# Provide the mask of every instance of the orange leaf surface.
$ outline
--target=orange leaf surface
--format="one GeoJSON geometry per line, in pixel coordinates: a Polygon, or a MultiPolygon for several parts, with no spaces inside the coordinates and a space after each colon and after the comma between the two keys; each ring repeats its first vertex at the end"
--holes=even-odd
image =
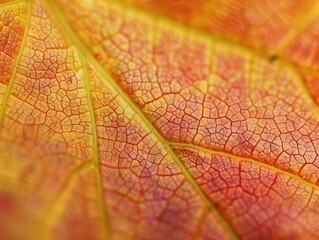
{"type": "Polygon", "coordinates": [[[319,6],[315,1],[283,0],[279,5],[276,1],[162,0],[0,0],[0,238],[8,240],[35,239],[318,239],[319,205],[319,92],[318,81],[319,27],[319,6]]]}

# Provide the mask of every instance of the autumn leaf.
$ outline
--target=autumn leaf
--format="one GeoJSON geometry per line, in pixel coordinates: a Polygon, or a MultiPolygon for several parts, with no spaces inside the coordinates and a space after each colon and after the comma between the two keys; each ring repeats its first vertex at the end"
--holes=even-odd
{"type": "Polygon", "coordinates": [[[319,205],[319,111],[318,63],[319,49],[319,4],[315,1],[283,0],[279,5],[277,1],[163,0],[0,0],[0,238],[5,240],[62,239],[318,239],[319,205]]]}

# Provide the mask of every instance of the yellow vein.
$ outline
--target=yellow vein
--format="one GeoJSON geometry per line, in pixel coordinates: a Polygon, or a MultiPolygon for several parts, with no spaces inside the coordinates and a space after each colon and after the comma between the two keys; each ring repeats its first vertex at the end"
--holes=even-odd
{"type": "Polygon", "coordinates": [[[62,14],[62,10],[52,2],[48,0],[47,1],[50,6],[53,12],[55,13],[56,17],[64,28],[65,31],[70,37],[77,49],[83,53],[84,55],[102,76],[126,102],[135,112],[142,120],[152,132],[159,140],[165,147],[169,154],[170,154],[181,169],[185,177],[192,185],[204,202],[215,214],[219,219],[224,226],[225,229],[231,234],[233,239],[239,239],[238,235],[218,210],[209,199],[207,195],[203,192],[193,177],[188,171],[182,162],[176,155],[168,143],[153,125],[149,121],[141,110],[126,94],[123,90],[116,82],[106,71],[93,57],[86,47],[79,39],[72,28],[62,14]]]}
{"type": "Polygon", "coordinates": [[[29,0],[28,3],[28,8],[26,22],[25,30],[23,36],[20,49],[17,57],[16,60],[15,66],[8,84],[4,97],[0,111],[0,129],[2,128],[3,120],[5,112],[10,95],[13,85],[15,77],[16,77],[17,71],[18,66],[21,59],[22,53],[24,49],[26,43],[27,35],[29,30],[31,15],[31,0],[29,0]]]}
{"type": "MultiPolygon", "coordinates": [[[[256,55],[268,59],[269,57],[264,54],[254,50],[254,49],[243,46],[236,42],[232,42],[232,40],[221,37],[216,36],[203,32],[198,29],[190,27],[190,28],[186,25],[168,17],[164,16],[163,18],[163,22],[171,23],[176,24],[179,28],[183,29],[187,28],[187,31],[192,32],[196,32],[200,34],[204,39],[210,39],[213,41],[220,42],[224,40],[239,47],[241,49],[248,52],[252,55],[256,55]]],[[[119,6],[126,7],[132,9],[132,11],[136,11],[140,12],[144,15],[148,15],[153,19],[158,19],[157,13],[152,13],[131,4],[122,2],[116,2],[116,3],[112,0],[112,3],[119,6]]],[[[300,75],[293,66],[293,65],[283,60],[278,63],[279,64],[287,67],[291,70],[293,70],[298,79],[301,86],[307,93],[309,93],[306,83],[301,79],[300,75]]],[[[316,184],[309,182],[298,176],[278,169],[269,165],[261,163],[256,160],[254,160],[255,163],[259,163],[266,167],[270,167],[277,170],[277,171],[295,178],[305,183],[309,184],[313,187],[319,188],[316,184]]],[[[308,95],[309,99],[316,109],[318,111],[318,107],[310,93],[308,95]]],[[[203,148],[192,144],[188,144],[194,147],[203,148]]],[[[230,156],[240,158],[240,157],[230,154],[230,156]]],[[[318,11],[319,3],[315,6],[318,11]]],[[[176,144],[185,144],[183,143],[173,143],[176,144]]],[[[312,16],[314,13],[312,10],[312,16]]],[[[169,144],[173,144],[171,141],[169,144]]]]}
{"type": "Polygon", "coordinates": [[[95,168],[96,174],[97,187],[100,209],[102,209],[103,227],[104,234],[106,238],[104,239],[111,239],[111,233],[110,224],[108,218],[108,213],[106,203],[104,198],[102,197],[104,196],[103,189],[103,184],[101,176],[101,171],[99,163],[98,144],[98,142],[96,124],[92,99],[90,87],[90,83],[89,76],[87,70],[87,64],[84,57],[80,56],[82,58],[84,66],[84,70],[85,86],[87,94],[88,104],[90,114],[90,119],[92,128],[93,136],[93,160],[95,168]]]}
{"type": "MultiPolygon", "coordinates": [[[[84,56],[83,56],[80,48],[77,48],[79,54],[83,64],[84,78],[85,79],[84,83],[87,95],[88,106],[90,115],[89,113],[91,123],[93,138],[93,161],[96,174],[97,187],[98,193],[99,204],[102,211],[102,217],[104,222],[103,226],[103,230],[105,235],[105,239],[111,239],[110,225],[107,214],[107,209],[105,201],[103,198],[103,187],[99,163],[98,150],[98,143],[96,125],[93,106],[92,102],[92,98],[90,90],[90,86],[89,79],[87,71],[87,63],[84,56]]],[[[46,1],[46,2],[58,22],[61,23],[62,30],[67,35],[65,36],[70,36],[70,31],[67,24],[64,19],[60,12],[54,4],[49,0],[46,1]]],[[[70,40],[74,40],[72,35],[70,40]]]]}
{"type": "Polygon", "coordinates": [[[203,147],[190,143],[186,143],[172,142],[172,141],[168,143],[172,146],[185,147],[194,149],[211,154],[222,156],[234,159],[240,161],[246,161],[259,166],[262,167],[269,169],[273,171],[287,176],[291,178],[295,179],[305,185],[310,187],[314,189],[318,189],[319,191],[319,186],[299,176],[289,172],[280,169],[274,166],[264,163],[252,158],[246,157],[241,157],[233,154],[220,151],[213,150],[203,147]]]}

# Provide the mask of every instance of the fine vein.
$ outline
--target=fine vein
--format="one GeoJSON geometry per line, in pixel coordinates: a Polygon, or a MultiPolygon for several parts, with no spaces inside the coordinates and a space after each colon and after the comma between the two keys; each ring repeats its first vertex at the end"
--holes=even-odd
{"type": "Polygon", "coordinates": [[[201,189],[195,180],[189,172],[182,162],[177,156],[168,143],[158,131],[150,122],[146,117],[139,107],[133,102],[116,82],[97,61],[93,58],[92,54],[88,51],[87,47],[80,41],[72,28],[62,14],[60,9],[56,5],[50,1],[47,1],[55,15],[63,27],[65,32],[70,38],[79,51],[82,51],[83,54],[87,59],[98,71],[103,77],[128,104],[142,120],[152,132],[159,140],[163,144],[170,155],[171,155],[182,171],[185,177],[192,185],[204,202],[209,209],[214,212],[224,226],[225,230],[231,235],[233,239],[239,239],[239,237],[233,228],[211,201],[205,193],[201,189]]]}

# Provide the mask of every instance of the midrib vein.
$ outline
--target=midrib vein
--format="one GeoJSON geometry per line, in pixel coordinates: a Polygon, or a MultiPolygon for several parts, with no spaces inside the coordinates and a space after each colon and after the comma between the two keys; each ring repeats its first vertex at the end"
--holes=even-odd
{"type": "MultiPolygon", "coordinates": [[[[2,130],[3,124],[3,120],[4,116],[7,106],[11,91],[12,91],[13,86],[15,77],[16,77],[17,71],[21,58],[26,42],[27,37],[29,30],[31,15],[31,1],[33,0],[29,0],[27,4],[28,6],[26,21],[26,23],[20,49],[16,59],[15,65],[5,93],[3,101],[1,106],[0,113],[0,131],[2,130]]],[[[13,1],[15,2],[11,4],[19,4],[23,2],[21,2],[13,1]]]]}
{"type": "Polygon", "coordinates": [[[52,1],[46,0],[47,3],[50,7],[56,18],[62,27],[66,35],[70,37],[70,39],[77,48],[77,49],[92,64],[101,75],[114,89],[124,100],[141,119],[143,122],[164,146],[169,154],[170,154],[182,171],[185,177],[195,189],[201,198],[208,208],[210,210],[214,212],[216,217],[218,217],[227,232],[231,235],[232,239],[239,239],[238,235],[230,224],[213,204],[209,199],[207,195],[203,192],[195,180],[189,172],[182,162],[177,156],[168,143],[153,125],[149,121],[141,110],[128,96],[110,75],[106,71],[93,57],[91,53],[87,48],[87,46],[80,41],[78,37],[69,23],[62,14],[62,10],[52,1]]]}
{"type": "Polygon", "coordinates": [[[249,162],[255,165],[266,168],[274,172],[282,174],[291,178],[295,179],[303,184],[312,188],[315,189],[319,190],[319,186],[314,183],[307,180],[297,175],[280,169],[276,167],[266,163],[261,162],[253,158],[245,157],[241,157],[230,153],[214,150],[204,147],[200,146],[190,143],[181,143],[177,142],[169,141],[169,145],[173,147],[175,146],[178,147],[185,147],[190,149],[194,149],[214,155],[217,155],[227,157],[236,160],[249,162]]]}

